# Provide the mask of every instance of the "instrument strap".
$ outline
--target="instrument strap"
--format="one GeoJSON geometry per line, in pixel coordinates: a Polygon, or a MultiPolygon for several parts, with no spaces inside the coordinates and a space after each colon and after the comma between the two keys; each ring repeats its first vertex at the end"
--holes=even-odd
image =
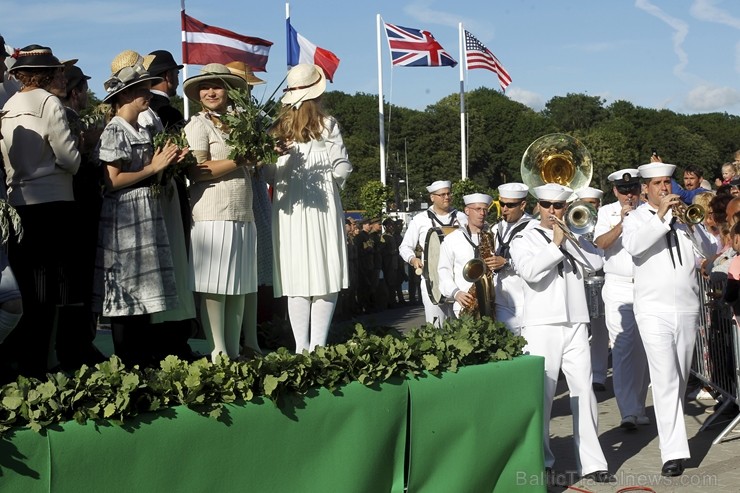
{"type": "MultiPolygon", "coordinates": [[[[559,249],[568,260],[571,265],[573,273],[577,273],[577,268],[576,263],[574,257],[566,250],[560,245],[559,249]]],[[[548,244],[553,241],[547,236],[545,232],[537,228],[533,228],[541,234],[548,244]]],[[[558,275],[563,278],[564,261],[563,259],[558,265],[558,275]]]]}

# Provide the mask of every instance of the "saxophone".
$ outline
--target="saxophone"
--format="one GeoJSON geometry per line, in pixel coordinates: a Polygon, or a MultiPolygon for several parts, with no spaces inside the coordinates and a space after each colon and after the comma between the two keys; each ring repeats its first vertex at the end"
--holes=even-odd
{"type": "Polygon", "coordinates": [[[479,257],[472,259],[465,264],[463,268],[463,277],[466,281],[474,283],[468,292],[476,299],[471,306],[462,308],[460,315],[470,315],[476,317],[488,316],[495,319],[494,305],[495,293],[493,279],[494,272],[488,268],[485,263],[485,259],[494,256],[495,248],[495,239],[491,232],[486,229],[480,232],[478,249],[479,251],[479,257]]]}

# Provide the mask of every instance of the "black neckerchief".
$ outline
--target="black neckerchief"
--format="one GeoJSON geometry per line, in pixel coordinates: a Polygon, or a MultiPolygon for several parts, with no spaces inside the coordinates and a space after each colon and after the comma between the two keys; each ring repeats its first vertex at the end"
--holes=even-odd
{"type": "Polygon", "coordinates": [[[480,235],[482,231],[478,233],[478,246],[472,240],[472,234],[468,225],[466,224],[463,232],[468,234],[463,234],[463,236],[468,243],[473,247],[474,251],[474,258],[478,258],[480,256],[479,253],[480,235]]]}
{"type": "MultiPolygon", "coordinates": [[[[568,260],[571,265],[573,272],[576,273],[577,271],[576,263],[574,258],[562,245],[558,247],[561,252],[568,260]]],[[[564,260],[560,260],[562,261],[558,265],[558,275],[563,278],[564,260]]],[[[545,239],[548,244],[553,241],[540,229],[535,228],[545,239]]]]}
{"type": "MultiPolygon", "coordinates": [[[[677,230],[673,227],[677,220],[678,219],[673,215],[669,224],[670,230],[666,233],[665,237],[671,259],[674,269],[676,268],[676,264],[673,253],[672,244],[675,242],[679,264],[682,265],[682,261],[679,242],[678,239],[677,230]]],[[[656,211],[649,210],[651,213],[655,215],[656,211]]]]}
{"type": "Polygon", "coordinates": [[[497,237],[498,245],[496,255],[507,259],[511,259],[509,245],[514,236],[523,230],[527,226],[531,219],[527,219],[521,223],[513,228],[510,232],[508,241],[504,241],[503,236],[501,232],[501,222],[497,231],[497,237]]]}
{"type": "Polygon", "coordinates": [[[450,223],[446,224],[442,223],[436,214],[430,209],[427,210],[427,213],[434,226],[435,221],[439,226],[452,226],[456,220],[456,216],[457,210],[453,209],[449,212],[450,216],[450,223]]]}

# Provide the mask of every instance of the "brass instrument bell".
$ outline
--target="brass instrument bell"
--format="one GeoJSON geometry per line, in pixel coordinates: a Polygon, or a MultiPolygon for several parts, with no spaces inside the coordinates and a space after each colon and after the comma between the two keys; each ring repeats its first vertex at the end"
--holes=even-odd
{"type": "Polygon", "coordinates": [[[577,139],[566,134],[554,133],[545,135],[532,142],[523,155],[520,169],[522,180],[531,190],[547,183],[556,183],[577,190],[586,186],[590,183],[593,172],[593,165],[591,155],[585,146],[577,139]]]}

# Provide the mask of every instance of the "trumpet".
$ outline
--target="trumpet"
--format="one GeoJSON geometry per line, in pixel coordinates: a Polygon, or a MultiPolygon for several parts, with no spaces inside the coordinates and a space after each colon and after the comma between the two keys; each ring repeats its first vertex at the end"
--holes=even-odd
{"type": "Polygon", "coordinates": [[[673,215],[677,220],[679,222],[691,226],[701,223],[706,216],[706,211],[701,205],[695,204],[688,206],[680,200],[672,206],[672,211],[673,215]]]}

